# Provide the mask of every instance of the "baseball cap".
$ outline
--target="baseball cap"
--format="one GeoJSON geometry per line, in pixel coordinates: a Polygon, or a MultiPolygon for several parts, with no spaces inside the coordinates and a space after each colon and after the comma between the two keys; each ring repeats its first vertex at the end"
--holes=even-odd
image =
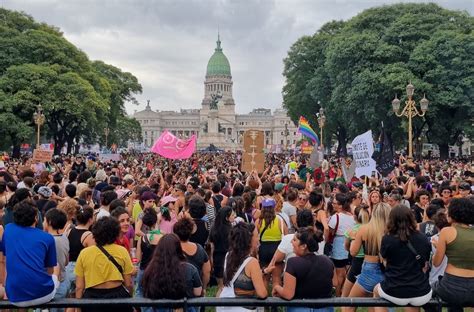
{"type": "Polygon", "coordinates": [[[156,200],[157,196],[156,194],[150,191],[146,191],[141,195],[140,199],[143,201],[152,200],[156,200]]]}
{"type": "Polygon", "coordinates": [[[266,199],[264,199],[261,204],[263,208],[264,207],[275,207],[276,205],[276,203],[274,199],[268,198],[266,199]]]}
{"type": "Polygon", "coordinates": [[[274,187],[274,190],[279,192],[280,191],[285,187],[285,184],[283,183],[276,183],[274,187]]]}
{"type": "Polygon", "coordinates": [[[469,190],[470,192],[471,188],[471,187],[469,183],[463,182],[465,183],[461,183],[459,186],[459,189],[464,190],[469,190]]]}
{"type": "Polygon", "coordinates": [[[47,198],[51,197],[52,193],[52,191],[50,187],[45,186],[41,186],[38,190],[38,194],[46,198],[47,198]]]}

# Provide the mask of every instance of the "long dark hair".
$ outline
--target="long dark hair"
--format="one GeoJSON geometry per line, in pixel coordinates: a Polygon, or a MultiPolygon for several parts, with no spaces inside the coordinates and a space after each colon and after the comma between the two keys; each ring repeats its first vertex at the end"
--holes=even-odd
{"type": "Polygon", "coordinates": [[[229,249],[228,254],[226,258],[226,269],[224,273],[224,285],[228,286],[233,278],[238,268],[249,255],[250,253],[253,232],[255,228],[254,224],[240,222],[234,226],[230,232],[229,239],[229,249]]]}
{"type": "Polygon", "coordinates": [[[222,238],[227,239],[229,233],[232,226],[229,221],[228,219],[232,212],[232,208],[228,206],[223,206],[217,213],[215,221],[210,233],[210,238],[212,242],[214,242],[218,241],[222,238]]]}
{"type": "Polygon", "coordinates": [[[261,212],[260,219],[265,221],[265,226],[268,226],[266,227],[271,228],[273,222],[276,217],[275,206],[266,206],[261,208],[261,212]]]}
{"type": "Polygon", "coordinates": [[[244,209],[245,213],[251,214],[254,207],[254,202],[256,197],[256,193],[254,191],[250,191],[243,194],[242,197],[244,201],[244,209]]]}
{"type": "Polygon", "coordinates": [[[403,205],[397,205],[391,209],[387,226],[387,233],[394,236],[398,237],[401,241],[406,242],[413,233],[417,232],[417,226],[415,218],[410,208],[403,205]]]}
{"type": "Polygon", "coordinates": [[[142,282],[143,293],[145,298],[158,299],[166,298],[169,299],[180,299],[186,297],[185,267],[179,264],[185,261],[185,257],[182,250],[179,238],[176,234],[165,234],[160,240],[156,247],[151,260],[144,272],[142,282]]]}

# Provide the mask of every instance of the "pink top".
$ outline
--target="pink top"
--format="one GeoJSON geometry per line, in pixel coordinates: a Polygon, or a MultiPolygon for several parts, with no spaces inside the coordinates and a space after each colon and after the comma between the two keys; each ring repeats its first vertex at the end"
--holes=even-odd
{"type": "Polygon", "coordinates": [[[165,220],[161,214],[160,215],[160,219],[159,230],[164,234],[173,233],[173,227],[176,222],[177,222],[177,218],[175,213],[171,213],[171,220],[169,221],[165,220]]]}

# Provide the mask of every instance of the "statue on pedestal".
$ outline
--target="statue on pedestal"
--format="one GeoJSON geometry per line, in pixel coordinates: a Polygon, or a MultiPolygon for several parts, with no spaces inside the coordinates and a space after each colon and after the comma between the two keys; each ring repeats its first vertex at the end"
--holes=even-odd
{"type": "Polygon", "coordinates": [[[222,97],[222,95],[220,91],[215,92],[217,93],[211,94],[211,101],[209,105],[209,109],[212,110],[218,110],[218,103],[222,97]]]}

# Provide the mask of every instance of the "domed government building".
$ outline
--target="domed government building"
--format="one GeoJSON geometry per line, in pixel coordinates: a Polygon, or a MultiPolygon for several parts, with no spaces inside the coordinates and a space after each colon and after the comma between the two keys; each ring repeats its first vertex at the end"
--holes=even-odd
{"type": "Polygon", "coordinates": [[[187,138],[196,133],[198,140],[198,149],[208,148],[211,144],[220,149],[235,151],[242,148],[243,133],[247,130],[253,129],[265,131],[265,143],[267,150],[277,151],[292,147],[301,136],[297,132],[297,128],[287,115],[286,110],[282,109],[273,110],[264,108],[257,108],[246,114],[240,115],[235,113],[235,103],[233,97],[233,84],[230,64],[222,49],[220,38],[218,37],[216,49],[208,62],[204,85],[204,95],[200,109],[182,109],[178,111],[155,111],[151,109],[149,101],[145,109],[137,112],[132,116],[137,119],[141,125],[143,133],[143,147],[151,147],[165,129],[182,138],[187,138]]]}

